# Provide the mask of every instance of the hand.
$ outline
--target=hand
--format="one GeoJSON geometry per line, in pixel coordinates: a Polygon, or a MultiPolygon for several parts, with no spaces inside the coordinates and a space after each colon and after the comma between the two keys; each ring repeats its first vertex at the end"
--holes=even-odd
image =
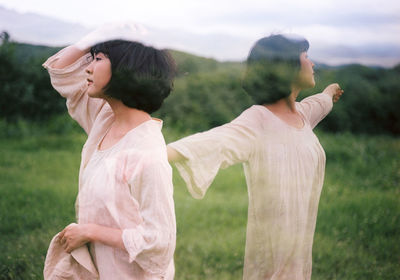
{"type": "Polygon", "coordinates": [[[83,51],[89,51],[90,48],[98,43],[105,42],[105,41],[121,39],[131,41],[136,41],[143,42],[147,32],[144,27],[138,24],[131,22],[126,22],[110,23],[102,25],[93,31],[88,34],[76,43],[75,42],[74,46],[83,51]]]}
{"type": "Polygon", "coordinates": [[[60,242],[67,253],[70,253],[75,249],[85,244],[91,240],[88,238],[88,233],[90,225],[81,225],[74,223],[72,223],[63,229],[60,233],[58,237],[60,242]]]}
{"type": "Polygon", "coordinates": [[[340,84],[334,83],[329,85],[324,89],[324,91],[323,92],[328,94],[331,96],[334,103],[338,101],[343,93],[344,93],[344,90],[341,89],[339,85],[340,84]]]}

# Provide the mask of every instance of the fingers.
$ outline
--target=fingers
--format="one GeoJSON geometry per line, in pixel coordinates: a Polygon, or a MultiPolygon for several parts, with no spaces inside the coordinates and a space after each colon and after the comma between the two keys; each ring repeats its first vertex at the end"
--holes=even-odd
{"type": "Polygon", "coordinates": [[[67,232],[70,227],[71,229],[71,226],[76,225],[76,223],[72,223],[67,226],[59,233],[58,238],[60,240],[64,237],[66,232],[67,232]]]}
{"type": "Polygon", "coordinates": [[[82,226],[75,223],[72,223],[67,226],[59,233],[58,238],[59,241],[61,245],[65,252],[69,253],[76,248],[88,242],[85,238],[83,234],[82,226]]]}
{"type": "Polygon", "coordinates": [[[63,239],[65,240],[62,244],[62,246],[65,252],[70,253],[73,249],[73,248],[70,243],[70,242],[67,241],[67,239],[63,239]]]}
{"type": "Polygon", "coordinates": [[[333,102],[337,102],[340,98],[344,91],[340,86],[338,83],[332,83],[325,88],[324,92],[329,93],[327,94],[331,95],[333,102]]]}
{"type": "Polygon", "coordinates": [[[339,87],[336,92],[336,93],[333,97],[333,102],[337,102],[340,98],[341,96],[344,92],[344,90],[343,90],[339,87]]]}
{"type": "Polygon", "coordinates": [[[68,246],[68,239],[69,231],[78,224],[74,223],[71,223],[62,230],[58,235],[58,239],[59,241],[62,245],[65,250],[67,250],[68,246]]]}
{"type": "Polygon", "coordinates": [[[70,253],[73,249],[71,237],[70,239],[68,236],[67,228],[62,231],[63,234],[58,236],[59,240],[59,241],[65,252],[70,253]]]}
{"type": "Polygon", "coordinates": [[[64,237],[65,233],[65,229],[61,231],[58,236],[58,240],[61,241],[64,237]]]}
{"type": "Polygon", "coordinates": [[[65,243],[63,246],[64,251],[68,253],[71,253],[73,249],[68,243],[65,243]]]}

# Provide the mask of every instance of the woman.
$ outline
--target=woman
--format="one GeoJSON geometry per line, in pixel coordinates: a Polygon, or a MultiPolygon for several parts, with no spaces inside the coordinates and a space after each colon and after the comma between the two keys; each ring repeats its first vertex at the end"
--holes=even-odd
{"type": "Polygon", "coordinates": [[[257,104],[249,108],[231,122],[216,128],[184,138],[168,145],[168,158],[175,163],[191,194],[196,198],[202,198],[215,177],[220,168],[225,168],[236,163],[243,163],[248,188],[249,202],[244,271],[244,279],[279,279],[302,280],[311,278],[311,251],[319,199],[324,177],[325,161],[325,154],[317,138],[312,130],[331,110],[333,101],[337,101],[343,92],[337,84],[330,85],[323,92],[296,102],[299,91],[315,86],[313,62],[307,57],[308,43],[305,39],[278,35],[261,38],[253,47],[247,59],[247,68],[243,83],[244,88],[257,104]]]}
{"type": "MultiPolygon", "coordinates": [[[[150,114],[158,109],[171,90],[175,67],[174,62],[166,50],[159,50],[136,41],[122,40],[107,40],[125,37],[130,31],[134,40],[137,36],[137,29],[126,26],[121,26],[101,28],[90,34],[74,45],[67,47],[48,59],[44,64],[50,75],[52,85],[67,101],[68,112],[82,127],[89,136],[82,150],[82,159],[79,177],[79,192],[77,200],[77,215],[78,223],[68,225],[53,241],[47,256],[46,266],[54,266],[54,243],[61,244],[66,253],[71,253],[88,243],[90,255],[101,279],[173,279],[174,270],[173,257],[176,233],[171,169],[167,160],[165,143],[161,131],[162,121],[151,118],[150,114]]],[[[80,274],[79,279],[88,279],[80,274]]],[[[45,266],[45,277],[49,270],[45,266]]]]}

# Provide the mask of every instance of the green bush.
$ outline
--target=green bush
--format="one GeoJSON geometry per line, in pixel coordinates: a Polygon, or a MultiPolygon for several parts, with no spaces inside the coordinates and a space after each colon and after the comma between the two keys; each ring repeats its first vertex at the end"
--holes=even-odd
{"type": "MultiPolygon", "coordinates": [[[[182,131],[198,131],[207,129],[230,121],[253,103],[252,99],[242,90],[243,63],[237,62],[219,62],[215,60],[200,57],[177,51],[171,51],[178,67],[178,74],[175,84],[175,89],[166,100],[164,106],[154,115],[162,118],[167,126],[172,126],[182,131]]],[[[400,65],[389,69],[368,67],[360,65],[348,65],[337,67],[320,66],[316,70],[317,86],[313,89],[305,91],[300,94],[299,100],[304,97],[322,91],[329,83],[338,82],[345,91],[340,101],[335,105],[333,110],[319,126],[323,130],[333,132],[341,132],[348,131],[356,133],[400,135],[400,83],[399,79],[400,71],[400,65]]],[[[9,123],[17,123],[21,120],[34,121],[44,121],[58,115],[66,114],[65,101],[51,87],[48,73],[40,66],[48,56],[60,49],[11,42],[8,38],[4,38],[0,50],[0,118],[9,123]]]]}

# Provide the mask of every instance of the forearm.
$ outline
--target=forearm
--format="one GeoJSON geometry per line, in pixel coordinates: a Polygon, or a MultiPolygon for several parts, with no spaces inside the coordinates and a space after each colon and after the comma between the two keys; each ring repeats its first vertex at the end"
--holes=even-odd
{"type": "Polygon", "coordinates": [[[120,229],[113,228],[102,226],[95,224],[88,224],[87,227],[88,225],[87,235],[89,242],[99,242],[105,245],[121,249],[126,251],[122,238],[122,230],[120,229]]]}
{"type": "Polygon", "coordinates": [[[75,46],[73,45],[72,45],[64,49],[60,57],[56,60],[52,66],[52,68],[57,69],[62,69],[78,60],[81,57],[86,54],[89,50],[81,50],[75,46]]]}

